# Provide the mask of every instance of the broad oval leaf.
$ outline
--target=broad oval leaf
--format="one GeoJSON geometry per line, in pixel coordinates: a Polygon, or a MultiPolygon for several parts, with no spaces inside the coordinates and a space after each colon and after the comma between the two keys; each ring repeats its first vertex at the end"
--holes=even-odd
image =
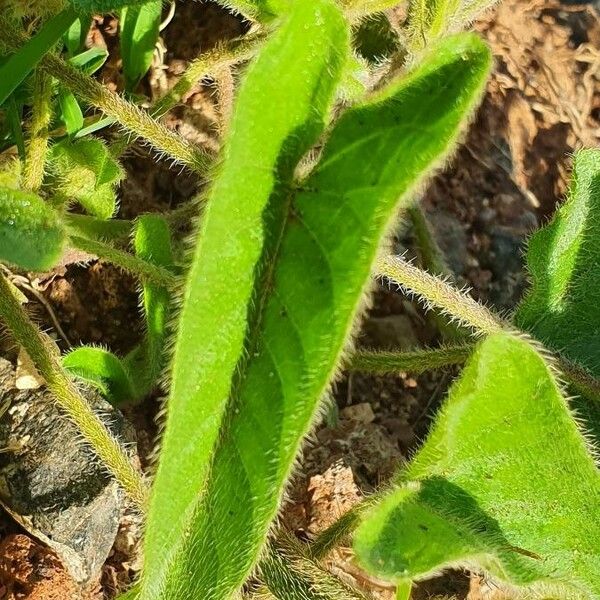
{"type": "Polygon", "coordinates": [[[116,193],[116,186],[123,176],[123,172],[119,164],[111,155],[105,144],[98,139],[88,138],[73,141],[66,139],[56,144],[51,148],[48,183],[57,201],[64,202],[76,201],[83,206],[88,213],[102,219],[108,219],[115,213],[117,204],[116,193]]]}
{"type": "Polygon", "coordinates": [[[443,568],[461,566],[480,568],[505,582],[526,587],[530,595],[544,591],[544,597],[600,598],[600,562],[599,537],[600,475],[552,371],[538,351],[528,341],[497,333],[482,343],[468,363],[459,381],[453,386],[428,439],[402,477],[403,482],[370,511],[356,533],[354,547],[363,565],[370,571],[393,581],[425,578],[443,568]]]}
{"type": "MultiPolygon", "coordinates": [[[[194,591],[207,582],[201,580],[210,573],[195,574],[205,565],[179,562],[189,571],[183,579],[170,567],[175,555],[185,555],[197,541],[189,531],[194,525],[197,501],[205,483],[229,394],[236,365],[242,353],[254,282],[254,273],[261,256],[266,233],[262,215],[270,199],[282,205],[286,203],[295,165],[322,132],[348,46],[348,32],[342,16],[332,0],[296,0],[282,25],[265,44],[256,60],[251,64],[240,89],[221,164],[209,193],[185,292],[176,343],[172,384],[162,451],[154,486],[146,534],[143,598],[196,598],[194,591]]],[[[243,556],[234,578],[223,581],[223,598],[240,584],[251,564],[249,557],[243,556]]]]}
{"type": "Polygon", "coordinates": [[[0,260],[26,270],[37,271],[44,271],[54,266],[62,254],[66,239],[66,234],[58,215],[44,200],[34,193],[6,187],[0,187],[0,260]]]}
{"type": "Polygon", "coordinates": [[[334,374],[370,280],[371,270],[381,239],[397,207],[409,203],[409,193],[450,150],[463,123],[479,99],[490,65],[490,52],[475,36],[458,36],[439,46],[418,70],[343,116],[332,131],[317,169],[284,202],[271,203],[264,217],[270,229],[255,290],[255,308],[246,342],[246,358],[239,363],[227,421],[214,456],[209,477],[187,533],[187,543],[172,560],[172,583],[163,593],[164,598],[202,598],[218,600],[229,598],[255,563],[280,503],[283,489],[303,439],[317,415],[320,402],[334,374]]]}
{"type": "Polygon", "coordinates": [[[528,243],[527,262],[532,280],[532,287],[516,312],[515,321],[521,327],[529,331],[548,346],[590,370],[596,377],[600,377],[600,287],[598,283],[600,276],[600,247],[597,242],[600,231],[600,150],[591,149],[579,151],[575,157],[573,177],[567,200],[558,210],[550,224],[536,232],[528,243]]]}
{"type": "Polygon", "coordinates": [[[118,404],[131,400],[135,395],[133,382],[122,361],[114,354],[100,347],[88,346],[82,346],[71,351],[62,358],[63,366],[72,373],[95,387],[113,404],[118,404]]]}

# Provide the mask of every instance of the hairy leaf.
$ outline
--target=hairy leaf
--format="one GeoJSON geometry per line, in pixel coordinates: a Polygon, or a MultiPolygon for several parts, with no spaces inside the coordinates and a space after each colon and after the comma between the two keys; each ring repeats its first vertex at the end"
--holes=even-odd
{"type": "Polygon", "coordinates": [[[528,330],[547,345],[586,367],[596,376],[600,378],[600,287],[597,282],[600,277],[600,248],[596,240],[600,234],[600,149],[581,150],[576,156],[571,186],[566,202],[557,212],[551,223],[534,234],[529,242],[527,261],[532,280],[532,287],[517,311],[515,321],[521,327],[528,330]]]}
{"type": "Polygon", "coordinates": [[[65,232],[57,214],[42,198],[33,193],[7,187],[0,187],[0,260],[24,269],[34,271],[43,271],[52,267],[61,256],[66,238],[65,232]]]}
{"type": "Polygon", "coordinates": [[[414,49],[419,50],[450,33],[460,31],[470,24],[481,12],[495,4],[498,0],[410,0],[408,30],[409,28],[409,45],[414,49]]]}
{"type": "Polygon", "coordinates": [[[68,9],[61,12],[44,23],[38,32],[5,62],[0,67],[0,106],[4,103],[9,96],[34,68],[41,59],[60,39],[63,34],[78,17],[73,10],[68,9]]]}
{"type": "Polygon", "coordinates": [[[136,6],[143,5],[154,0],[68,0],[68,1],[78,13],[83,14],[107,13],[113,11],[129,6],[136,6]]]}
{"type": "MultiPolygon", "coordinates": [[[[250,66],[240,89],[221,164],[209,193],[186,289],[176,342],[173,376],[164,441],[154,487],[146,534],[143,598],[195,598],[194,590],[207,584],[201,578],[213,575],[195,560],[184,566],[196,575],[182,577],[169,568],[176,555],[184,556],[197,542],[194,525],[199,495],[205,483],[229,394],[236,365],[242,353],[247,326],[247,314],[253,292],[254,272],[262,253],[265,234],[264,211],[269,201],[285,204],[296,164],[322,131],[346,50],[348,34],[342,17],[331,0],[318,0],[309,3],[297,0],[285,21],[266,43],[258,57],[250,66]]],[[[253,557],[245,556],[237,562],[235,577],[223,581],[223,597],[239,585],[253,562],[253,557]]]]}
{"type": "Polygon", "coordinates": [[[497,333],[482,343],[453,387],[427,441],[402,477],[403,483],[367,514],[355,537],[355,548],[363,564],[371,571],[394,581],[423,578],[447,566],[476,566],[509,583],[546,591],[548,597],[573,598],[597,598],[600,594],[600,554],[597,541],[600,533],[597,511],[600,504],[600,476],[552,372],[539,352],[527,341],[497,333]]]}
{"type": "Polygon", "coordinates": [[[64,367],[77,376],[98,388],[101,393],[113,403],[117,404],[132,399],[135,395],[133,383],[121,360],[112,353],[99,347],[83,346],[73,350],[64,356],[62,360],[64,367]]]}
{"type": "Polygon", "coordinates": [[[173,561],[173,581],[185,580],[184,573],[198,572],[188,585],[193,594],[178,595],[174,584],[164,597],[228,598],[254,563],[278,508],[283,489],[303,439],[314,420],[322,398],[332,378],[362,302],[379,244],[400,199],[405,206],[411,197],[407,194],[450,149],[463,121],[477,103],[491,63],[488,49],[474,36],[460,36],[440,45],[421,68],[342,116],[329,137],[317,169],[283,202],[271,203],[265,217],[269,234],[256,283],[255,301],[244,359],[239,364],[226,426],[219,443],[201,502],[195,509],[195,525],[188,530],[188,543],[173,561]]]}
{"type": "Polygon", "coordinates": [[[151,64],[155,46],[159,36],[159,28],[161,20],[162,6],[162,0],[153,0],[142,5],[128,7],[121,9],[120,30],[120,45],[126,88],[132,91],[147,72],[151,64]]]}
{"type": "Polygon", "coordinates": [[[306,555],[307,549],[291,534],[284,533],[276,542],[269,545],[258,567],[258,573],[261,579],[267,586],[272,598],[279,600],[368,600],[365,596],[347,586],[334,576],[317,562],[306,555]]]}
{"type": "MultiPolygon", "coordinates": [[[[167,329],[172,292],[154,283],[145,283],[142,288],[142,303],[146,331],[142,343],[125,358],[125,364],[134,382],[136,400],[145,397],[156,384],[164,367],[167,329]]],[[[174,263],[172,252],[170,230],[163,216],[150,214],[141,216],[136,222],[134,238],[135,253],[138,257],[160,267],[171,268],[174,263]]]]}
{"type": "Polygon", "coordinates": [[[120,166],[111,155],[107,147],[98,139],[89,138],[74,141],[64,140],[53,146],[50,153],[50,168],[49,185],[57,200],[62,202],[77,201],[92,215],[106,219],[110,218],[116,210],[116,196],[115,187],[124,174],[120,166]]]}

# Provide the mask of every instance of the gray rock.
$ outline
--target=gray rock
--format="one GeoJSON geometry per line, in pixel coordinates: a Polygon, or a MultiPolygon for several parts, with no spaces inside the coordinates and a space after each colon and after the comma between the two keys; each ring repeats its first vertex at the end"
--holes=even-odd
{"type": "Polygon", "coordinates": [[[401,314],[382,317],[372,318],[365,322],[363,328],[363,334],[364,338],[360,340],[365,346],[390,350],[397,350],[414,348],[419,345],[419,341],[413,328],[411,319],[406,315],[401,314]]]}
{"type": "MultiPolygon", "coordinates": [[[[114,543],[124,502],[123,495],[117,483],[108,476],[93,453],[81,440],[76,428],[64,418],[46,388],[21,391],[14,387],[15,373],[11,363],[0,358],[0,449],[0,501],[9,513],[27,530],[55,551],[75,580],[84,585],[97,577],[114,543]]],[[[93,392],[85,390],[84,394],[118,439],[133,442],[134,436],[132,428],[126,424],[121,414],[93,392]]]]}

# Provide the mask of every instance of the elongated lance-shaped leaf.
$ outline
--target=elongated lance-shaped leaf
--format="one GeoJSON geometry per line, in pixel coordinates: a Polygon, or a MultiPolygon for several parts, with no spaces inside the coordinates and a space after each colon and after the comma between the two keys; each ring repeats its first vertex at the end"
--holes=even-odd
{"type": "Polygon", "coordinates": [[[44,200],[34,193],[7,187],[0,187],[0,260],[24,269],[34,271],[43,271],[52,267],[57,262],[61,255],[66,241],[66,234],[58,214],[44,200]]]}
{"type": "Polygon", "coordinates": [[[530,342],[502,333],[490,336],[481,344],[452,390],[426,443],[402,477],[403,483],[369,513],[355,535],[355,548],[365,568],[389,579],[422,578],[447,566],[465,565],[478,567],[509,583],[530,588],[529,593],[547,591],[543,597],[600,598],[600,514],[600,475],[551,369],[530,342]]]}
{"type": "MultiPolygon", "coordinates": [[[[285,21],[266,43],[257,59],[251,64],[240,89],[221,163],[209,193],[185,292],[178,326],[172,384],[162,451],[155,481],[146,534],[143,598],[196,598],[187,587],[200,580],[195,571],[204,565],[190,564],[193,576],[187,575],[178,583],[183,589],[173,592],[177,577],[169,568],[176,556],[187,552],[196,539],[188,533],[194,523],[198,497],[203,489],[229,395],[235,367],[242,353],[254,281],[254,272],[260,260],[265,236],[264,212],[269,200],[283,204],[288,196],[296,163],[321,134],[348,45],[348,32],[342,16],[332,0],[318,0],[309,3],[296,0],[285,21]]],[[[243,577],[249,565],[243,564],[239,577],[243,577]]]]}
{"type": "MultiPolygon", "coordinates": [[[[167,330],[172,294],[170,290],[154,283],[143,283],[141,300],[144,317],[145,335],[141,343],[125,358],[125,364],[134,382],[136,399],[140,399],[147,395],[156,384],[164,367],[167,330]]],[[[174,263],[171,245],[171,236],[168,224],[164,218],[159,215],[142,215],[136,222],[134,238],[135,253],[138,257],[160,267],[171,268],[174,263]]]]}
{"type": "Polygon", "coordinates": [[[136,86],[149,69],[156,44],[158,40],[162,9],[162,0],[152,0],[142,5],[126,7],[122,9],[120,23],[120,46],[123,63],[123,69],[127,90],[134,90],[136,86]]]}
{"type": "Polygon", "coordinates": [[[575,157],[573,177],[567,200],[558,210],[551,223],[534,234],[529,241],[527,261],[532,280],[532,287],[516,312],[515,321],[521,327],[529,331],[550,347],[588,368],[596,377],[600,377],[600,275],[600,248],[598,244],[600,233],[600,149],[581,150],[575,157]]]}
{"type": "Polygon", "coordinates": [[[360,308],[380,241],[397,207],[410,201],[409,191],[448,153],[464,120],[478,102],[490,65],[490,51],[475,36],[460,36],[441,44],[417,71],[341,117],[331,134],[318,167],[284,205],[271,205],[267,215],[270,234],[264,259],[269,267],[258,277],[253,322],[246,344],[247,358],[239,365],[226,427],[221,437],[203,497],[189,529],[187,542],[173,561],[173,576],[163,598],[229,598],[255,563],[278,507],[283,489],[303,439],[314,420],[322,398],[334,374],[360,308]],[[185,593],[176,585],[184,580],[187,586],[185,593]],[[183,576],[193,571],[197,577],[183,576]]]}

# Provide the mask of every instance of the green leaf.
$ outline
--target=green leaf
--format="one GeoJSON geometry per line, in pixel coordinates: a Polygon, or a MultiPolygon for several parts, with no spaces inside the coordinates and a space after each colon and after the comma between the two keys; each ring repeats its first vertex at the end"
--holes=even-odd
{"type": "Polygon", "coordinates": [[[88,75],[91,75],[101,68],[107,60],[109,54],[107,50],[100,47],[95,46],[78,54],[70,58],[68,62],[88,75]]]}
{"type": "Polygon", "coordinates": [[[469,362],[458,382],[454,385],[428,439],[402,477],[403,483],[370,511],[355,535],[355,549],[363,565],[370,571],[395,582],[405,578],[420,579],[451,565],[480,568],[505,582],[528,587],[532,597],[544,590],[543,597],[596,598],[600,596],[600,566],[599,535],[600,477],[586,443],[573,418],[550,367],[528,341],[497,333],[482,343],[469,362]]]}
{"type": "MultiPolygon", "coordinates": [[[[253,292],[254,272],[260,259],[266,234],[263,213],[270,199],[285,205],[296,164],[321,133],[347,47],[348,36],[343,18],[331,0],[318,0],[308,3],[298,0],[286,20],[265,44],[258,57],[250,66],[240,89],[220,168],[209,192],[192,265],[190,269],[178,331],[168,418],[146,531],[143,598],[196,598],[192,589],[207,584],[202,578],[214,576],[206,570],[197,576],[180,578],[169,567],[174,555],[186,552],[195,536],[183,535],[194,523],[194,511],[209,468],[237,363],[242,353],[247,324],[247,314],[253,292]]],[[[254,557],[247,555],[237,561],[238,570],[233,577],[222,580],[223,594],[221,600],[238,587],[254,561],[254,557]]],[[[193,574],[204,566],[196,563],[188,565],[193,574]]]]}
{"type": "Polygon", "coordinates": [[[58,214],[36,194],[7,187],[0,187],[0,260],[26,270],[37,271],[43,271],[53,267],[62,254],[66,236],[58,214]]]}
{"type": "Polygon", "coordinates": [[[133,383],[122,361],[112,353],[99,347],[83,346],[73,350],[65,355],[62,359],[63,366],[73,374],[94,386],[113,404],[117,404],[128,401],[134,397],[133,383]]]}
{"type": "MultiPolygon", "coordinates": [[[[172,293],[170,290],[152,283],[145,283],[142,288],[142,303],[146,330],[143,342],[125,358],[125,364],[134,382],[136,399],[140,399],[147,395],[156,384],[165,366],[165,350],[172,293]]],[[[168,224],[164,218],[159,215],[142,215],[136,222],[134,240],[136,256],[153,264],[171,269],[174,263],[171,245],[171,236],[168,224]]]]}
{"type": "Polygon", "coordinates": [[[58,42],[63,34],[77,17],[73,10],[68,9],[61,12],[44,23],[39,31],[5,62],[0,67],[0,106],[4,103],[9,96],[34,68],[44,55],[58,42]]]}
{"type": "Polygon", "coordinates": [[[68,135],[73,135],[83,127],[84,121],[84,117],[78,102],[73,93],[61,86],[58,93],[59,109],[60,107],[59,117],[64,124],[68,135]]]}
{"type": "Polygon", "coordinates": [[[600,287],[598,283],[600,276],[600,247],[597,242],[600,231],[600,150],[592,149],[578,152],[575,158],[573,177],[567,200],[557,211],[551,223],[534,234],[529,241],[527,261],[532,280],[532,287],[516,312],[515,321],[518,326],[527,330],[550,347],[588,368],[596,377],[600,377],[600,287]]]}
{"type": "MultiPolygon", "coordinates": [[[[276,195],[264,216],[268,234],[256,282],[245,351],[237,369],[226,421],[199,501],[172,515],[173,500],[161,503],[156,490],[176,490],[183,474],[187,482],[199,466],[188,460],[193,436],[204,440],[200,427],[212,413],[191,423],[191,404],[181,407],[181,388],[173,387],[167,432],[154,492],[151,514],[170,515],[169,530],[178,515],[190,515],[184,543],[170,557],[171,576],[160,598],[228,599],[254,564],[280,504],[284,487],[305,434],[309,431],[340,360],[370,281],[371,269],[382,238],[398,206],[409,204],[411,191],[450,151],[463,123],[480,98],[491,62],[489,50],[476,36],[460,36],[440,44],[419,69],[342,116],[329,137],[317,169],[282,201],[276,195]],[[174,429],[178,411],[183,417],[174,429]]],[[[176,355],[174,383],[179,370],[205,404],[208,386],[190,378],[190,362],[176,355]]],[[[211,350],[217,358],[229,349],[221,335],[211,350]]],[[[218,314],[209,315],[223,326],[222,303],[218,314]]],[[[266,118],[272,117],[262,104],[266,118]]],[[[189,356],[196,354],[190,344],[189,356]]],[[[208,307],[198,304],[198,312],[208,307]]]]}
{"type": "Polygon", "coordinates": [[[410,0],[409,9],[408,32],[408,44],[415,50],[421,50],[437,40],[442,38],[450,33],[460,31],[470,24],[480,13],[494,5],[498,0],[410,0]]]}
{"type": "Polygon", "coordinates": [[[19,156],[24,161],[26,152],[24,136],[22,124],[22,120],[23,104],[18,103],[14,95],[11,95],[6,102],[5,107],[7,118],[13,138],[18,150],[19,156]]]}
{"type": "Polygon", "coordinates": [[[110,12],[130,6],[138,6],[143,5],[154,0],[68,0],[69,2],[78,13],[89,14],[100,14],[110,12]]]}
{"type": "Polygon", "coordinates": [[[63,38],[68,54],[73,56],[81,52],[85,48],[85,44],[88,32],[90,28],[91,17],[80,16],[79,18],[75,20],[65,33],[63,38]]]}
{"type": "Polygon", "coordinates": [[[258,576],[267,586],[272,598],[279,600],[367,600],[366,596],[346,585],[317,562],[306,555],[307,547],[302,545],[292,534],[284,533],[276,542],[269,544],[258,566],[258,576]]]}
{"type": "Polygon", "coordinates": [[[155,46],[159,36],[159,28],[161,20],[162,6],[162,0],[154,0],[143,5],[125,8],[121,9],[120,30],[120,44],[126,90],[133,91],[141,79],[147,72],[151,64],[155,46]]]}
{"type": "Polygon", "coordinates": [[[63,140],[52,147],[50,154],[50,172],[47,183],[59,201],[68,202],[74,199],[81,204],[89,214],[101,218],[108,219],[113,215],[116,209],[116,186],[122,177],[123,172],[120,166],[110,153],[104,143],[97,139],[89,138],[72,141],[68,140],[63,140]]]}

